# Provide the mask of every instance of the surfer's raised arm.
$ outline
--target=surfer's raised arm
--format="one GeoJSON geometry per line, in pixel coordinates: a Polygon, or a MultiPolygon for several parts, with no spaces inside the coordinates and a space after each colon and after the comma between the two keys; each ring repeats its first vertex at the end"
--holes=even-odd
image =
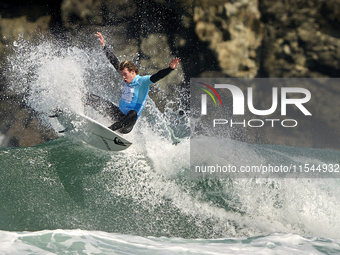
{"type": "Polygon", "coordinates": [[[106,55],[110,62],[115,68],[117,71],[119,66],[119,61],[117,57],[108,49],[105,43],[105,41],[103,35],[99,32],[98,32],[94,35],[97,36],[100,44],[103,48],[106,55]]]}
{"type": "Polygon", "coordinates": [[[169,65],[169,66],[171,69],[175,69],[178,65],[181,59],[179,58],[173,58],[169,65]]]}
{"type": "Polygon", "coordinates": [[[177,67],[180,61],[180,59],[178,58],[173,58],[169,65],[169,67],[161,70],[159,71],[155,74],[150,77],[150,80],[154,83],[158,81],[166,76],[177,67]]]}
{"type": "Polygon", "coordinates": [[[105,47],[105,43],[103,35],[99,32],[98,32],[94,35],[98,37],[99,42],[102,47],[105,47]]]}
{"type": "MultiPolygon", "coordinates": [[[[106,55],[110,62],[115,68],[117,71],[121,71],[119,69],[119,61],[117,57],[107,48],[103,35],[99,32],[98,32],[94,35],[97,36],[100,44],[103,48],[106,55]]],[[[155,74],[150,77],[150,80],[154,83],[158,81],[166,76],[173,70],[177,67],[181,59],[177,58],[173,58],[169,65],[169,67],[161,70],[159,71],[155,74]]]]}

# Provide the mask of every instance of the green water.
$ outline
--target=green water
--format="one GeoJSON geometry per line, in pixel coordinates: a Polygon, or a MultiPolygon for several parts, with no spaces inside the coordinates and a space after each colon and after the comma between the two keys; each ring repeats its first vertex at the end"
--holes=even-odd
{"type": "MultiPolygon", "coordinates": [[[[142,236],[158,236],[192,238],[219,238],[229,236],[250,236],[280,232],[307,234],[314,236],[327,236],[335,238],[339,234],[337,212],[340,207],[338,200],[340,187],[338,179],[274,178],[248,178],[192,179],[189,173],[188,140],[184,139],[176,145],[165,139],[149,143],[147,148],[136,142],[129,149],[116,153],[106,152],[87,145],[81,141],[65,137],[35,147],[19,148],[0,148],[1,169],[0,178],[0,229],[6,231],[35,231],[51,229],[84,229],[142,236]],[[157,148],[155,144],[160,145],[164,150],[157,148]]],[[[283,162],[288,158],[319,162],[326,160],[337,158],[338,152],[313,150],[275,146],[262,146],[236,142],[226,139],[225,155],[234,158],[232,152],[245,151],[257,161],[266,157],[271,162],[283,162]]]]}
{"type": "MultiPolygon", "coordinates": [[[[148,187],[148,180],[158,178],[162,183],[161,177],[148,173],[149,165],[148,159],[139,154],[140,159],[127,160],[124,153],[113,154],[92,148],[80,141],[64,138],[41,145],[27,148],[1,149],[0,153],[1,163],[1,203],[0,229],[12,231],[34,231],[46,229],[69,229],[78,228],[144,235],[178,235],[187,237],[197,235],[205,235],[209,233],[199,230],[202,226],[195,225],[195,218],[182,213],[172,205],[170,200],[153,193],[152,187],[148,187]],[[157,203],[154,202],[152,197],[157,197],[157,203]],[[134,190],[138,186],[138,191],[134,190]],[[113,191],[118,189],[118,193],[113,191]]],[[[209,229],[209,226],[203,227],[209,229]]]]}

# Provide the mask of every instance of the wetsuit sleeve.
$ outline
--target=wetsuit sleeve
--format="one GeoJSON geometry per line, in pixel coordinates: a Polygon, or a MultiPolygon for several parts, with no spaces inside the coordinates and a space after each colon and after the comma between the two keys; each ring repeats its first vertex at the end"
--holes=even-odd
{"type": "Polygon", "coordinates": [[[170,72],[174,70],[175,69],[173,69],[169,67],[164,69],[163,69],[159,71],[155,74],[150,77],[151,82],[154,83],[158,81],[163,78],[169,74],[170,74],[170,72]]]}
{"type": "Polygon", "coordinates": [[[103,48],[106,55],[110,62],[115,68],[117,70],[118,70],[119,62],[118,58],[109,50],[107,46],[103,46],[105,47],[103,48]]]}

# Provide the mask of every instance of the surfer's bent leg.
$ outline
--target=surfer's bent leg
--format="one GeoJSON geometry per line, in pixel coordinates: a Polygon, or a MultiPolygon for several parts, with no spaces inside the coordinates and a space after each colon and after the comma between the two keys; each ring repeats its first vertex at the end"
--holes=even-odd
{"type": "Polygon", "coordinates": [[[122,118],[117,122],[110,126],[109,128],[114,131],[118,130],[121,133],[125,134],[131,132],[131,131],[137,120],[137,113],[135,110],[131,110],[122,118]]]}
{"type": "Polygon", "coordinates": [[[124,117],[125,115],[124,113],[120,111],[119,107],[118,107],[109,101],[106,100],[96,95],[89,93],[87,93],[85,99],[85,105],[88,105],[94,108],[94,109],[102,114],[108,115],[111,119],[116,120],[118,120],[124,117]]]}

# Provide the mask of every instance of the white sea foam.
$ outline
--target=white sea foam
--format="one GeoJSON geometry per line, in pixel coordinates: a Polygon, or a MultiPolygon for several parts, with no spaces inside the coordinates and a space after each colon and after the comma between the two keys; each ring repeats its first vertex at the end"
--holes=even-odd
{"type": "MultiPolygon", "coordinates": [[[[176,139],[165,114],[161,113],[150,99],[135,129],[126,137],[134,143],[128,150],[113,155],[93,182],[105,185],[105,193],[99,198],[109,202],[111,198],[109,194],[130,199],[150,213],[165,204],[170,205],[169,212],[179,211],[181,215],[188,216],[198,228],[211,230],[211,237],[231,237],[269,235],[264,237],[254,237],[248,244],[246,239],[225,239],[221,243],[208,240],[190,241],[179,239],[146,238],[115,234],[75,231],[24,233],[14,233],[2,232],[4,243],[0,247],[9,247],[14,252],[28,250],[27,243],[32,251],[38,254],[42,250],[57,253],[59,245],[64,249],[82,249],[91,254],[102,252],[108,244],[100,239],[111,238],[115,240],[108,250],[123,249],[136,249],[137,253],[144,249],[158,252],[163,251],[208,253],[213,254],[248,254],[254,254],[254,250],[260,254],[290,254],[297,251],[301,254],[310,252],[319,253],[314,245],[321,245],[331,250],[339,248],[339,243],[334,241],[327,242],[317,238],[309,239],[302,236],[320,236],[339,239],[340,225],[338,214],[340,207],[338,199],[340,195],[339,179],[310,179],[238,178],[217,180],[205,180],[204,187],[189,177],[190,159],[190,145],[188,136],[176,139]],[[47,242],[50,248],[37,248],[28,240],[37,236],[51,238],[47,242]],[[118,180],[112,174],[118,171],[121,176],[118,180]],[[298,234],[273,234],[274,232],[298,234]],[[57,237],[67,241],[57,241],[57,237]]],[[[42,45],[29,46],[30,52],[20,44],[16,44],[18,54],[10,60],[12,65],[12,88],[19,93],[25,93],[27,104],[41,114],[41,118],[48,124],[54,126],[53,120],[46,118],[54,109],[64,107],[80,113],[85,112],[81,97],[88,91],[94,91],[98,94],[114,101],[119,99],[119,87],[113,82],[117,81],[103,54],[96,54],[90,49],[80,49],[76,47],[63,48],[45,41],[42,45]]],[[[281,160],[290,157],[299,162],[310,162],[315,160],[309,157],[297,158],[277,149],[275,153],[267,149],[262,153],[253,145],[233,141],[225,138],[218,148],[213,148],[220,153],[212,155],[209,143],[201,148],[200,155],[211,155],[210,161],[238,164],[250,162],[254,164],[264,162],[268,155],[275,154],[281,160]]],[[[90,109],[86,112],[107,126],[109,121],[90,109]]],[[[196,139],[207,139],[198,136],[196,139]]],[[[166,228],[163,233],[168,233],[166,228]]]]}
{"type": "Polygon", "coordinates": [[[303,254],[337,254],[340,250],[340,242],[335,240],[310,237],[306,237],[294,234],[273,234],[266,236],[262,236],[247,238],[200,239],[165,238],[145,237],[102,232],[96,231],[72,230],[43,230],[45,231],[19,233],[0,231],[0,254],[20,255],[31,254],[63,254],[67,253],[78,254],[162,254],[222,254],[226,255],[231,254],[273,254],[280,255],[303,254]]]}

